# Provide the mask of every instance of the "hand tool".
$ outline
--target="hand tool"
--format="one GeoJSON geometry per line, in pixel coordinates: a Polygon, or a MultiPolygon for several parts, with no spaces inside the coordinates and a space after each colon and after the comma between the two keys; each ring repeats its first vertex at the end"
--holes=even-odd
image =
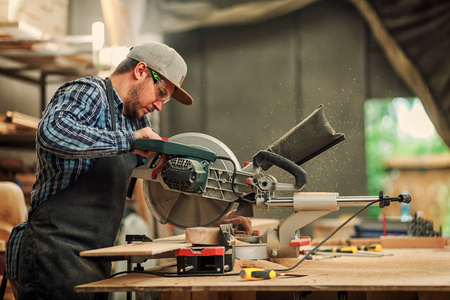
{"type": "Polygon", "coordinates": [[[343,247],[336,247],[328,249],[323,249],[319,251],[324,252],[330,252],[337,253],[335,252],[344,253],[356,253],[358,252],[358,248],[355,246],[347,246],[343,247]]]}
{"type": "Polygon", "coordinates": [[[270,269],[250,268],[246,268],[241,270],[239,275],[242,279],[249,280],[254,280],[273,279],[279,276],[283,276],[302,277],[306,275],[303,275],[293,274],[283,273],[279,273],[274,270],[270,269]]]}
{"type": "Polygon", "coordinates": [[[317,219],[344,206],[358,206],[371,205],[378,202],[382,206],[387,206],[393,201],[409,203],[411,199],[410,194],[402,194],[393,198],[380,192],[379,196],[341,196],[337,193],[305,193],[300,191],[306,183],[306,173],[296,162],[302,163],[333,146],[343,138],[343,134],[336,134],[323,116],[321,125],[314,124],[313,129],[315,133],[323,126],[329,129],[330,140],[326,143],[322,140],[319,148],[313,139],[306,141],[298,140],[306,130],[303,126],[297,126],[269,148],[273,151],[261,150],[252,157],[252,162],[242,168],[232,150],[221,141],[207,134],[188,132],[170,137],[168,141],[161,140],[139,139],[135,141],[135,148],[155,152],[144,164],[134,170],[132,176],[143,179],[143,189],[148,208],[161,224],[169,223],[182,228],[213,225],[219,221],[234,205],[238,203],[238,211],[245,211],[251,214],[254,206],[261,209],[269,209],[277,207],[292,207],[294,213],[282,220],[277,228],[270,228],[261,237],[261,243],[266,244],[267,256],[272,258],[299,257],[300,248],[310,243],[300,235],[300,229],[317,219]],[[273,165],[292,174],[294,183],[281,183],[273,176],[262,172],[273,165]],[[290,155],[297,148],[293,145],[302,145],[311,142],[311,149],[302,147],[302,154],[290,155]],[[276,197],[277,192],[292,192],[292,197],[276,197]],[[292,156],[293,160],[274,152],[279,150],[286,156],[292,156]],[[291,153],[280,150],[288,148],[292,149],[291,153]]]}
{"type": "Polygon", "coordinates": [[[343,256],[358,257],[375,257],[390,256],[393,254],[389,253],[374,252],[364,251],[359,251],[355,253],[347,252],[336,252],[331,255],[330,256],[330,252],[322,251],[317,251],[313,254],[329,256],[334,258],[335,257],[343,256]]]}
{"type": "Polygon", "coordinates": [[[372,245],[364,246],[366,245],[356,246],[358,251],[367,251],[380,252],[382,250],[382,246],[379,244],[374,244],[372,245]]]}

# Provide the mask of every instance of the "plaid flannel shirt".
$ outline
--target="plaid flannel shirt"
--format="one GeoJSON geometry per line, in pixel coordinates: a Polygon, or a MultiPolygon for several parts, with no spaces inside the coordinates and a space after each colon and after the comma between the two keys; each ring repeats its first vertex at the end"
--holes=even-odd
{"type": "MultiPolygon", "coordinates": [[[[114,99],[116,119],[116,131],[112,131],[111,116],[108,102],[105,82],[102,78],[94,76],[80,79],[66,83],[59,88],[48,105],[39,124],[36,139],[37,162],[36,179],[31,192],[31,211],[55,194],[67,187],[81,176],[101,157],[115,156],[131,152],[134,148],[135,137],[133,132],[151,124],[145,115],[142,119],[133,119],[122,114],[123,103],[116,91],[114,91],[114,99]]],[[[6,264],[7,277],[13,279],[17,278],[19,247],[22,235],[27,223],[23,222],[14,228],[7,244],[6,255],[6,264]]]]}

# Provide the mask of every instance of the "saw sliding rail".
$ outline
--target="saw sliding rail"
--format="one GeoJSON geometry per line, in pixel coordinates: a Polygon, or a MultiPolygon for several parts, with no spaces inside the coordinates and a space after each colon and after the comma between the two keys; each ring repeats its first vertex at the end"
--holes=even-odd
{"type": "Polygon", "coordinates": [[[339,210],[339,207],[361,206],[378,203],[382,207],[390,205],[391,201],[407,203],[411,203],[411,196],[408,194],[402,194],[397,197],[384,196],[382,192],[377,196],[341,196],[337,193],[333,193],[295,192],[292,197],[282,197],[267,199],[258,203],[257,207],[293,207],[295,213],[282,220],[277,228],[267,230],[262,239],[267,245],[267,251],[268,257],[274,258],[281,257],[285,258],[290,257],[298,257],[299,252],[299,248],[295,246],[296,231],[311,223],[317,219],[331,212],[339,210]]]}
{"type": "MultiPolygon", "coordinates": [[[[361,206],[377,200],[389,200],[394,201],[398,198],[390,198],[382,199],[378,196],[336,196],[336,202],[339,207],[348,207],[361,206]]],[[[265,203],[270,207],[293,207],[294,197],[277,197],[269,200],[265,203]]],[[[403,197],[407,197],[404,194],[403,197]]]]}

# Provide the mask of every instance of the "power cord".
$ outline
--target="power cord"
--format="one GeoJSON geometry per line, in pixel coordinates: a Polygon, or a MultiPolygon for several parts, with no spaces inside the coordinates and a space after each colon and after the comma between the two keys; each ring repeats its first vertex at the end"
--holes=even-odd
{"type": "Polygon", "coordinates": [[[284,269],[279,269],[273,271],[287,271],[291,270],[295,268],[299,265],[305,260],[313,254],[327,241],[346,225],[354,218],[370,206],[381,200],[378,199],[371,202],[362,208],[354,214],[348,219],[338,227],[328,236],[324,239],[316,246],[305,255],[301,260],[291,267],[284,269]]]}

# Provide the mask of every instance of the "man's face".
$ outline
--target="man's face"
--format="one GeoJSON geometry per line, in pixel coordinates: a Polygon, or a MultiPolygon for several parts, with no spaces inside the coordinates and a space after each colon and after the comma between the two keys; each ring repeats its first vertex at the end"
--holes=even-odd
{"type": "Polygon", "coordinates": [[[131,87],[128,97],[124,101],[124,107],[123,114],[130,117],[140,118],[145,114],[153,112],[154,110],[161,111],[164,103],[168,101],[173,93],[175,88],[170,82],[162,80],[155,83],[149,71],[147,78],[146,77],[131,87]]]}

